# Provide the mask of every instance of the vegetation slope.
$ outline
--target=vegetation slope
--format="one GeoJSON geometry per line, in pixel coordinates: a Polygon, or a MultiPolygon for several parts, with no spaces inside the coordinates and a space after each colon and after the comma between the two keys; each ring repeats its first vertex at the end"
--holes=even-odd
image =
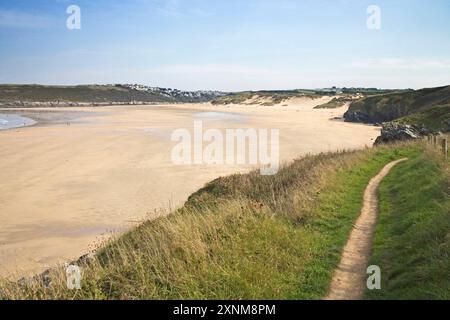
{"type": "Polygon", "coordinates": [[[232,93],[218,97],[212,101],[212,104],[217,105],[226,105],[233,104],[271,106],[281,104],[292,98],[299,98],[304,97],[312,99],[320,98],[324,96],[333,96],[334,98],[329,102],[316,107],[317,109],[324,108],[338,108],[349,102],[356,100],[359,97],[383,94],[393,92],[399,92],[399,90],[383,90],[372,88],[343,88],[341,89],[336,88],[332,89],[322,89],[312,90],[308,89],[286,90],[251,91],[249,91],[232,93]]]}
{"type": "Polygon", "coordinates": [[[223,96],[219,97],[211,102],[214,105],[227,105],[231,104],[250,105],[273,106],[282,103],[287,100],[293,98],[300,97],[319,98],[323,96],[322,94],[318,94],[311,90],[280,90],[276,91],[250,91],[233,93],[223,96]]]}
{"type": "Polygon", "coordinates": [[[381,95],[370,96],[354,102],[350,106],[349,110],[344,116],[347,121],[363,122],[370,123],[381,123],[395,120],[400,123],[418,126],[424,126],[430,129],[446,132],[450,131],[450,86],[433,88],[412,91],[399,92],[381,95]]]}
{"type": "Polygon", "coordinates": [[[124,104],[137,102],[144,103],[154,103],[195,102],[205,102],[216,98],[221,93],[215,92],[190,92],[171,89],[159,88],[152,88],[141,86],[141,90],[137,90],[133,85],[90,85],[68,86],[21,85],[0,85],[0,103],[7,105],[13,105],[19,102],[26,103],[34,102],[60,104],[81,103],[99,104],[104,103],[122,103],[124,104]]]}

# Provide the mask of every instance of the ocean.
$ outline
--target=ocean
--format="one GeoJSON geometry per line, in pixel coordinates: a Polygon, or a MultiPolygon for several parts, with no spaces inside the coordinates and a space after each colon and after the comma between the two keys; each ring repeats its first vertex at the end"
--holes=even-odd
{"type": "Polygon", "coordinates": [[[32,119],[12,114],[0,114],[0,130],[4,130],[21,127],[29,126],[33,125],[37,122],[33,120],[32,119]]]}

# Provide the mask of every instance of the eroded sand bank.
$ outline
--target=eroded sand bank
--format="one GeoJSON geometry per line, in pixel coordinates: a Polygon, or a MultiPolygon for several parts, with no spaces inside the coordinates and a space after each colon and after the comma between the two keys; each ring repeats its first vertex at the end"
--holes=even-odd
{"type": "Polygon", "coordinates": [[[32,117],[40,122],[36,126],[0,132],[0,275],[16,277],[41,271],[56,264],[76,258],[92,248],[101,237],[113,231],[120,232],[151,216],[160,208],[167,210],[182,204],[190,194],[200,188],[207,182],[219,176],[250,169],[242,166],[175,166],[170,157],[172,148],[176,143],[169,141],[173,129],[184,128],[192,130],[194,120],[203,120],[207,128],[255,128],[280,129],[280,157],[282,161],[288,161],[303,154],[370,146],[379,134],[379,129],[372,126],[346,123],[329,119],[343,115],[345,108],[330,110],[312,110],[320,102],[290,101],[288,106],[263,107],[251,106],[232,106],[214,107],[208,104],[194,105],[109,107],[102,108],[15,110],[19,114],[32,117]],[[223,117],[212,114],[198,116],[202,112],[231,112],[233,116],[223,117]]]}

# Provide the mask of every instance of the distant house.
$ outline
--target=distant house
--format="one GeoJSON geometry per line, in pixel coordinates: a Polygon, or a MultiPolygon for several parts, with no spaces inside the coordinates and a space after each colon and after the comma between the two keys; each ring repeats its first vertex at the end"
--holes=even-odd
{"type": "Polygon", "coordinates": [[[315,90],[316,94],[324,94],[331,95],[342,94],[343,92],[344,91],[340,88],[334,87],[330,88],[324,88],[315,90]]]}

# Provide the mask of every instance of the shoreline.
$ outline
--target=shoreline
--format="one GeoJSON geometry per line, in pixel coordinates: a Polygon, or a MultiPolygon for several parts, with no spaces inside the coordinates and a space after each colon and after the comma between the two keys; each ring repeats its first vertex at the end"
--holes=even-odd
{"type": "Polygon", "coordinates": [[[15,113],[10,114],[6,113],[1,113],[0,111],[0,131],[12,130],[13,129],[29,127],[33,126],[37,124],[36,120],[30,117],[26,117],[19,115],[15,113]]]}

